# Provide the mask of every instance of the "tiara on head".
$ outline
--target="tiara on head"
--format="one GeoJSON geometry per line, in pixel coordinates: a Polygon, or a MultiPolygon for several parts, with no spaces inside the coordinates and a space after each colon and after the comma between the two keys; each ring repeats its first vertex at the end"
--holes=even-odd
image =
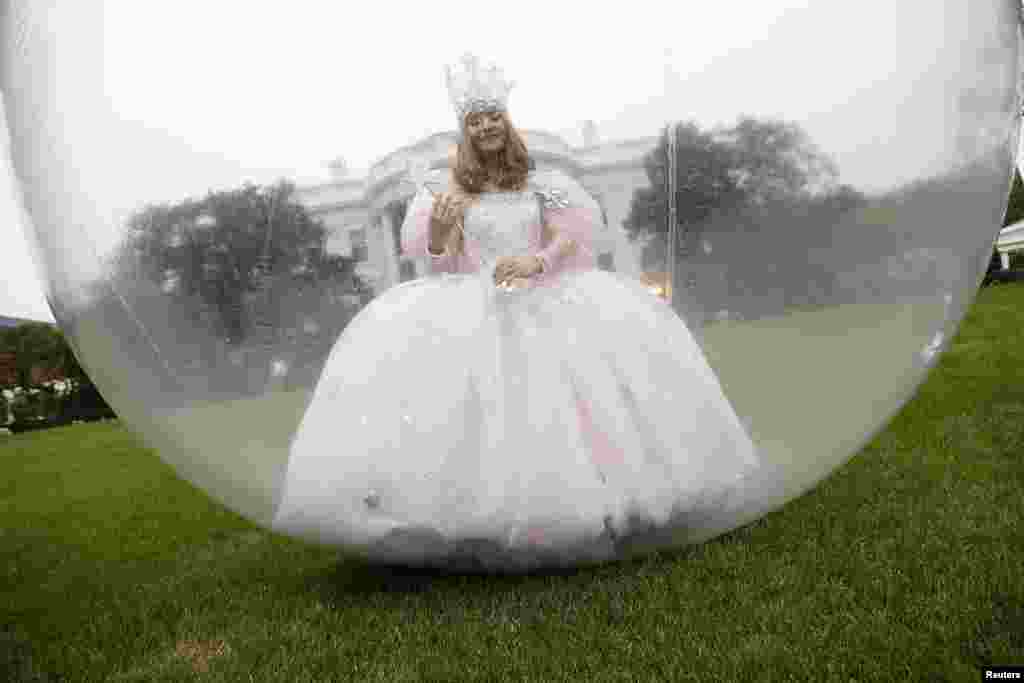
{"type": "Polygon", "coordinates": [[[493,65],[486,69],[481,68],[480,59],[468,52],[461,59],[462,73],[454,74],[451,65],[445,68],[449,95],[456,112],[460,129],[463,127],[466,115],[478,112],[507,111],[508,93],[516,83],[505,80],[503,71],[498,67],[493,65]]]}

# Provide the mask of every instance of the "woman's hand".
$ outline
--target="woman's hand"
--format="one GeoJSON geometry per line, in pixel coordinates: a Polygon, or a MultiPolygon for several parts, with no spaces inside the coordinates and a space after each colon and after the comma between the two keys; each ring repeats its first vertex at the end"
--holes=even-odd
{"type": "Polygon", "coordinates": [[[535,256],[505,256],[497,260],[494,272],[494,281],[497,286],[518,278],[530,278],[542,271],[542,264],[539,258],[535,256]]]}
{"type": "Polygon", "coordinates": [[[430,246],[435,253],[442,251],[453,228],[462,220],[465,207],[464,197],[453,193],[445,192],[436,195],[430,219],[430,246]]]}

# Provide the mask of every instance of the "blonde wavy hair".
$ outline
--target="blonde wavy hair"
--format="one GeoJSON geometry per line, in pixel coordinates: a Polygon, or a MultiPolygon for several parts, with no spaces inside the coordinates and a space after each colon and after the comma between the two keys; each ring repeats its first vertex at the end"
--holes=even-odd
{"type": "MultiPolygon", "coordinates": [[[[501,163],[496,177],[489,174],[482,162],[475,146],[465,132],[465,126],[458,143],[453,173],[457,191],[465,196],[466,200],[462,207],[460,223],[464,220],[466,208],[483,192],[485,184],[489,181],[494,181],[501,191],[521,191],[525,188],[528,176],[534,165],[522,137],[513,125],[506,112],[499,112],[504,123],[506,132],[506,143],[501,155],[501,163]]],[[[462,254],[463,236],[461,229],[451,230],[448,242],[449,254],[462,254]]]]}

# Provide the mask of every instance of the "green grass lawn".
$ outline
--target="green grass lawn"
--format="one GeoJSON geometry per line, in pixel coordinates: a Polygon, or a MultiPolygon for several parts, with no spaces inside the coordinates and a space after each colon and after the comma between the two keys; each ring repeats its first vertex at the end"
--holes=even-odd
{"type": "MultiPolygon", "coordinates": [[[[706,543],[629,562],[570,572],[514,577],[455,576],[370,567],[326,549],[263,532],[190,487],[117,423],[83,425],[0,438],[0,680],[135,681],[286,681],[655,680],[974,681],[980,664],[1024,662],[1024,285],[1006,285],[983,290],[947,353],[910,403],[857,456],[813,491],[754,524],[706,543]]],[[[730,353],[729,341],[707,338],[711,361],[730,353]]],[[[741,375],[722,379],[742,403],[741,375]]]]}

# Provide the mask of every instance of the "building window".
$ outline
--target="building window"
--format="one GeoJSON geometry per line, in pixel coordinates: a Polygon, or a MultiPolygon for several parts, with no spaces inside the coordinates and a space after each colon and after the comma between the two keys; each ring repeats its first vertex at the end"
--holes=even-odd
{"type": "Polygon", "coordinates": [[[413,261],[408,259],[402,259],[400,262],[400,282],[405,282],[416,278],[415,265],[413,261]]]}
{"type": "Polygon", "coordinates": [[[598,255],[598,268],[607,271],[614,271],[614,260],[612,252],[606,252],[598,255]]]}
{"type": "Polygon", "coordinates": [[[349,235],[351,243],[351,254],[353,259],[359,262],[364,262],[368,260],[368,255],[367,232],[365,228],[359,228],[350,231],[349,235]]]}

